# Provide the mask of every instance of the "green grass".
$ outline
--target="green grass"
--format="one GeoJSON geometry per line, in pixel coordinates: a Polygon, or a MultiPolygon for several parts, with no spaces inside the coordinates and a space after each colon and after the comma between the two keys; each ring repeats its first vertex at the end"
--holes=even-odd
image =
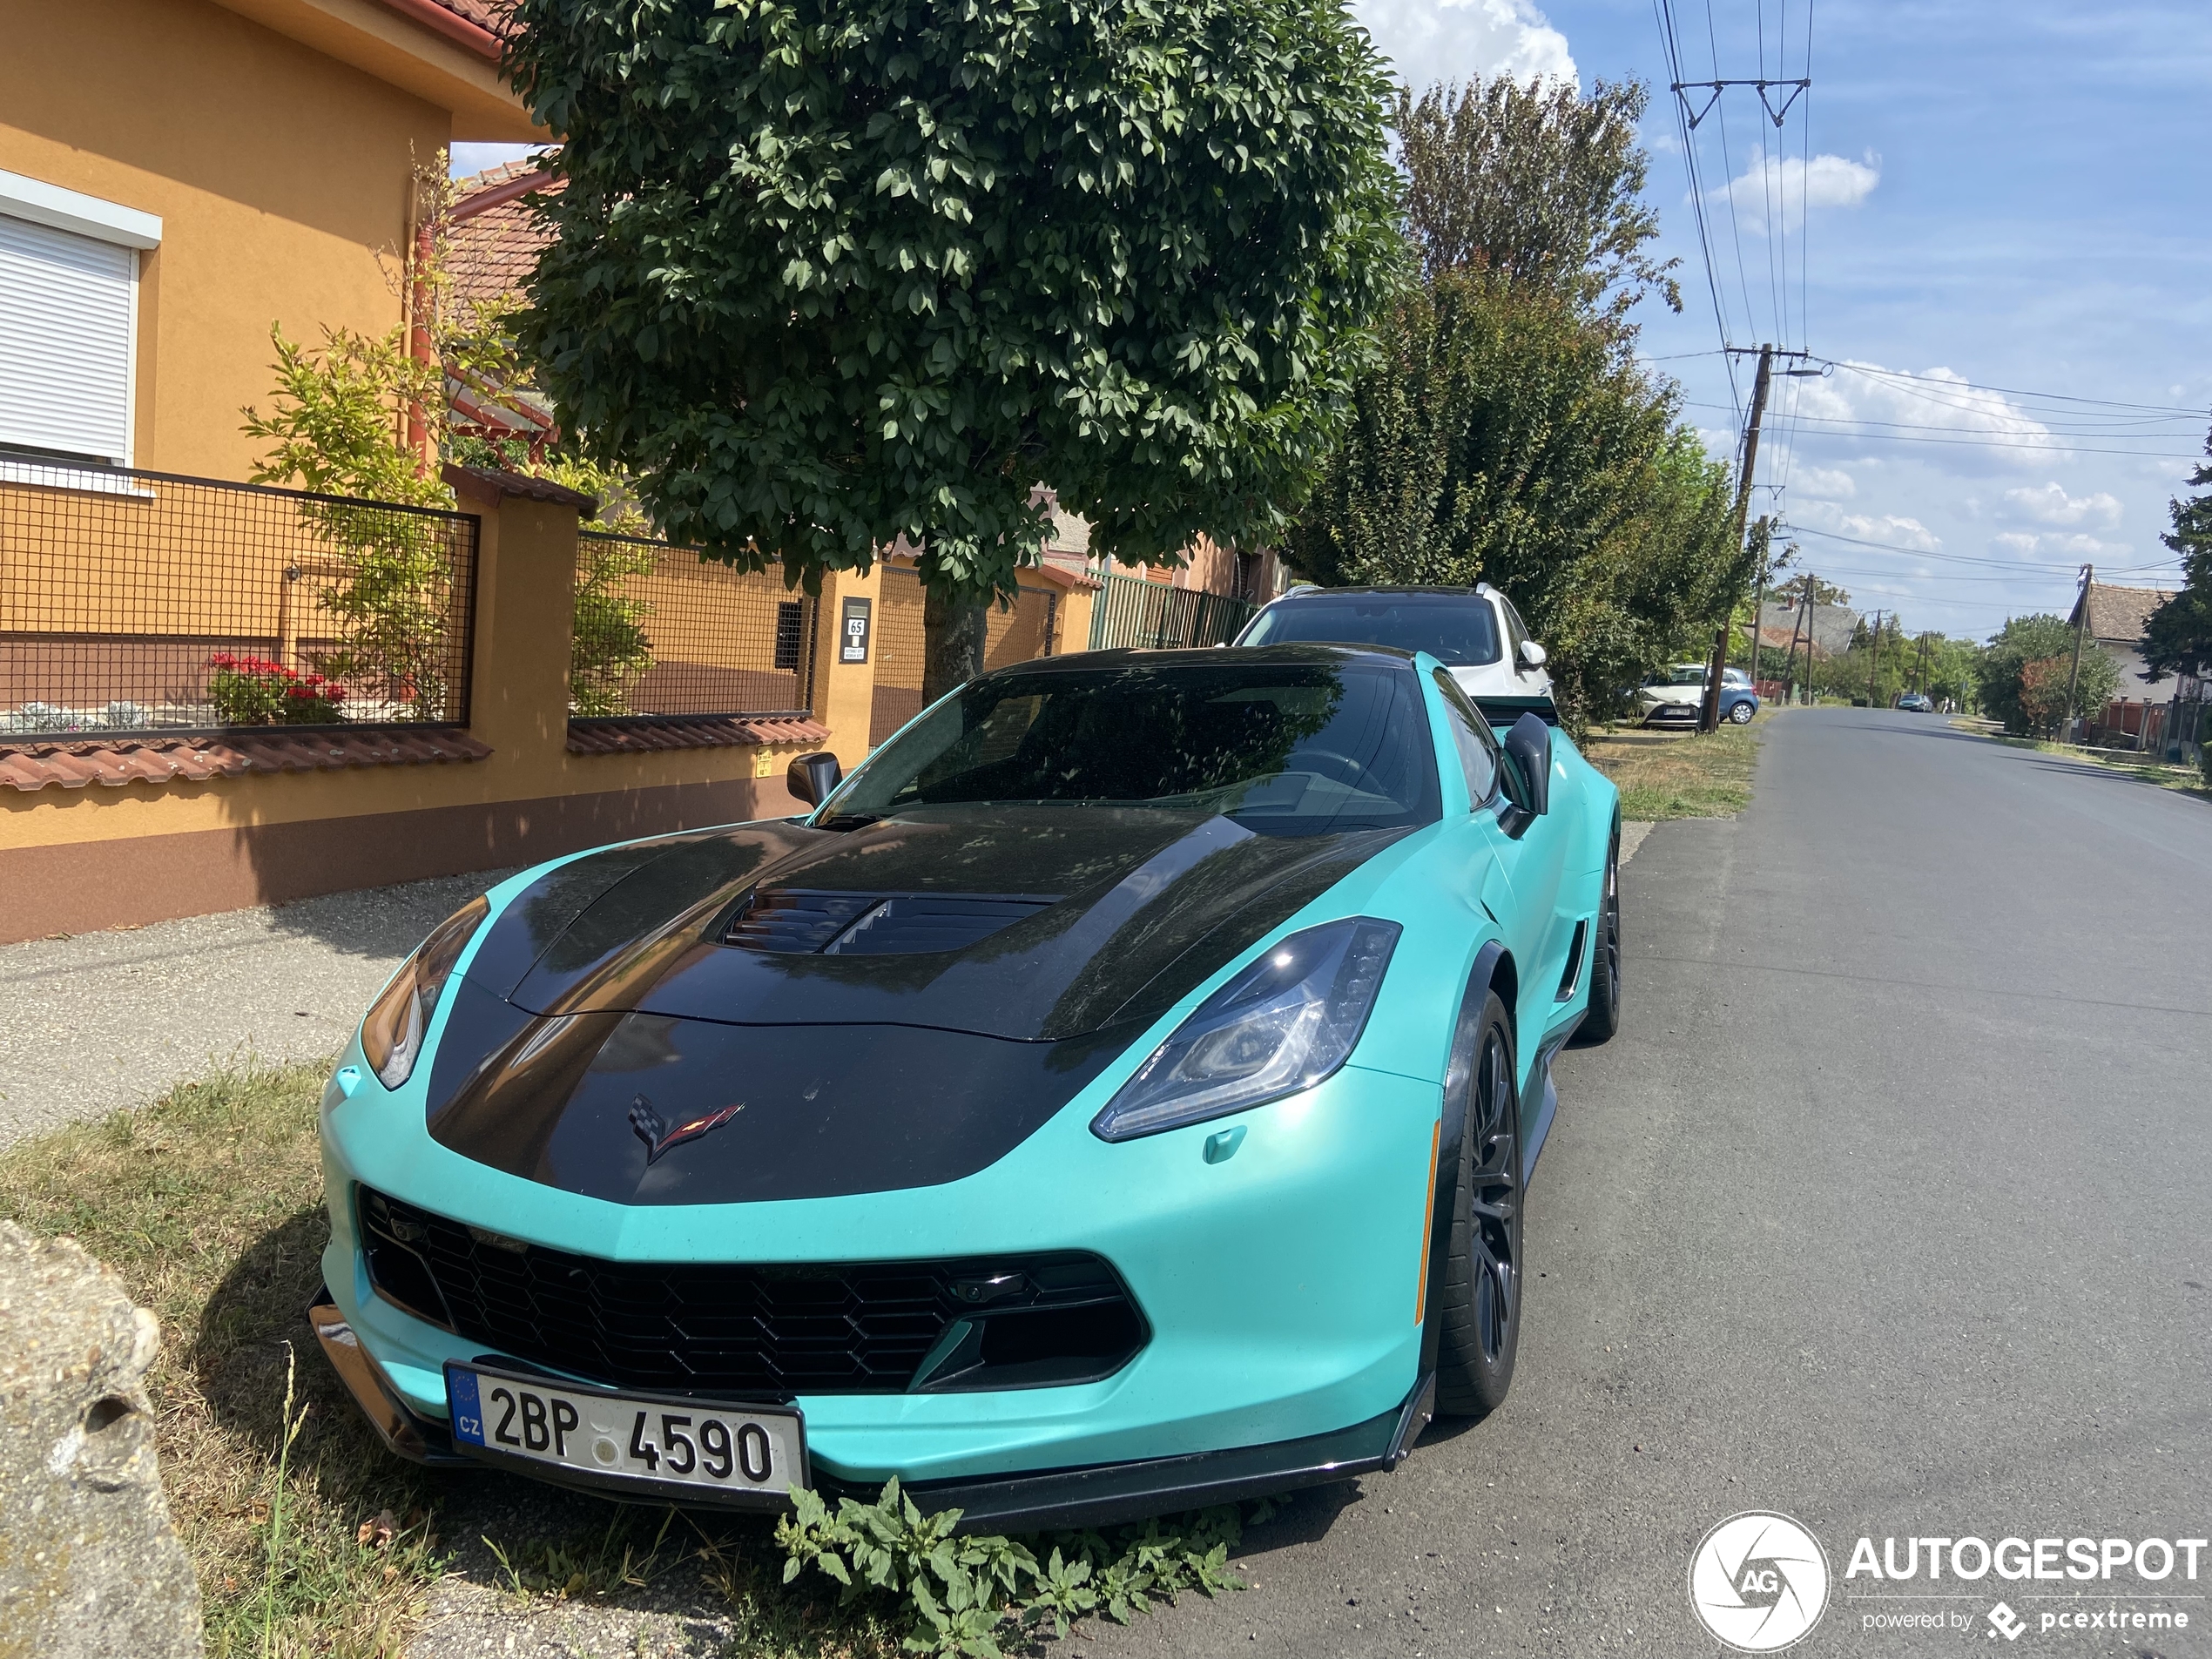
{"type": "Polygon", "coordinates": [[[1581,747],[1586,757],[1621,789],[1623,820],[1643,821],[1733,816],[1749,805],[1761,728],[1774,711],[1763,709],[1749,726],[1724,725],[1712,733],[1664,733],[1634,729],[1594,731],[1581,747]]]}
{"type": "MultiPolygon", "coordinates": [[[[159,1318],[164,1342],[150,1378],[164,1487],[200,1583],[211,1659],[397,1659],[449,1554],[439,1531],[496,1477],[441,1476],[415,1469],[384,1451],[316,1347],[302,1315],[321,1281],[320,1257],[327,1238],[316,1122],[324,1066],[237,1069],[179,1087],[154,1104],[21,1143],[0,1156],[0,1215],[40,1234],[74,1236],[159,1318]]],[[[517,1601],[610,1602],[656,1586],[732,1624],[727,1659],[887,1659],[914,1651],[948,1651],[987,1629],[1014,1648],[1044,1615],[1126,1619],[1189,1589],[1231,1588],[1224,1560],[1241,1527],[1234,1507],[1135,1527],[1021,1541],[968,1539],[1005,1576],[1000,1590],[976,1595],[977,1575],[888,1507],[852,1507],[800,1526],[765,1518],[713,1518],[550,1494],[542,1515],[495,1523],[485,1539],[499,1588],[517,1601]],[[974,1610],[954,1634],[938,1628],[947,1592],[974,1610]],[[862,1566],[911,1556],[887,1581],[862,1566]]]]}

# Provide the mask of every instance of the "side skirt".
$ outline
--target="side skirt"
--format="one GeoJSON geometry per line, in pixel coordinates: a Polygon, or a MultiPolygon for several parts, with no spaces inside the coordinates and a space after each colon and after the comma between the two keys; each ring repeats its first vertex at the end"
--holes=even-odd
{"type": "Polygon", "coordinates": [[[1523,1125],[1522,1190],[1525,1193],[1532,1181],[1557,1109],[1558,1099],[1552,1073],[1554,1062],[1582,1021],[1579,1015],[1573,1023],[1551,1034],[1540,1049],[1531,1073],[1532,1082],[1541,1079],[1541,1088],[1534,1115],[1523,1125]]]}

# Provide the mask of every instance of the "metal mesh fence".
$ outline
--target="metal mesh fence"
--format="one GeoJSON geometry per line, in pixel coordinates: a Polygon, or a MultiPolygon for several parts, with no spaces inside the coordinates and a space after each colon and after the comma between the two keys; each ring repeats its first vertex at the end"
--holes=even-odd
{"type": "Polygon", "coordinates": [[[11,459],[0,463],[0,737],[206,732],[253,725],[466,724],[478,521],[468,515],[153,473],[51,467],[11,459]]]}
{"type": "MultiPolygon", "coordinates": [[[[925,638],[923,585],[916,573],[908,566],[883,566],[874,624],[874,685],[871,713],[871,745],[881,743],[921,710],[925,638]]],[[[1012,607],[993,606],[987,614],[985,668],[988,670],[1052,654],[1058,609],[1058,593],[1024,587],[1012,607]]]]}
{"type": "Polygon", "coordinates": [[[805,714],[812,701],[813,601],[789,591],[776,573],[739,574],[725,564],[701,559],[696,550],[640,538],[588,532],[578,538],[570,714],[577,719],[666,716],[805,714]]]}
{"type": "Polygon", "coordinates": [[[1230,642],[1258,608],[1246,601],[1200,590],[1182,589],[1144,578],[1105,572],[1097,574],[1103,587],[1095,597],[1089,645],[1090,649],[1206,647],[1230,642]]]}

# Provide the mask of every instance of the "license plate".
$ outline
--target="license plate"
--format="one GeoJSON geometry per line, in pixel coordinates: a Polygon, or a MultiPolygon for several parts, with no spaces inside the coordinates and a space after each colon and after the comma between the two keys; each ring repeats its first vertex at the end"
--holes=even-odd
{"type": "Polygon", "coordinates": [[[455,1442],[494,1458],[514,1460],[630,1484],[708,1491],[724,1498],[773,1501],[792,1488],[809,1486],[801,1414],[792,1410],[717,1405],[664,1396],[634,1395],[450,1362],[444,1369],[455,1442]]]}

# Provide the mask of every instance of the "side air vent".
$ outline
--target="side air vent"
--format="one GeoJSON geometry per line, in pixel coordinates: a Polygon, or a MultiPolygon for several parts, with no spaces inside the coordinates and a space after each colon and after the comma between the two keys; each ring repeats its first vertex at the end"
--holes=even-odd
{"type": "Polygon", "coordinates": [[[1571,1000],[1580,988],[1588,934],[1588,921],[1581,920],[1576,923],[1555,999],[1558,1002],[1571,1000]]]}
{"type": "Polygon", "coordinates": [[[833,954],[884,954],[949,952],[963,949],[1057,901],[1050,895],[860,894],[778,888],[757,891],[747,899],[723,935],[725,944],[766,952],[833,954]]]}

